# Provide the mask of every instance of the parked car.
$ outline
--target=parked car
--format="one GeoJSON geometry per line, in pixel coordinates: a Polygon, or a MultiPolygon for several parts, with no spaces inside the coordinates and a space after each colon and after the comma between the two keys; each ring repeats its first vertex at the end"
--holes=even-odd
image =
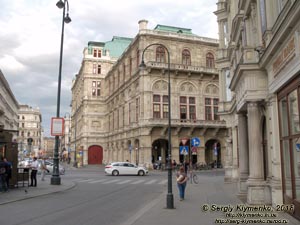
{"type": "Polygon", "coordinates": [[[122,175],[136,175],[143,176],[148,174],[148,172],[147,168],[139,166],[137,166],[134,164],[127,162],[112,162],[105,166],[105,173],[111,175],[115,176],[122,175]]]}

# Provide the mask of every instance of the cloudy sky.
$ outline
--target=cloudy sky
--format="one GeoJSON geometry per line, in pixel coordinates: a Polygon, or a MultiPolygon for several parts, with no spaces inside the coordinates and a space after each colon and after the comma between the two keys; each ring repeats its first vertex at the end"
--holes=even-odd
{"type": "MultiPolygon", "coordinates": [[[[10,86],[19,104],[27,104],[35,108],[39,107],[42,113],[45,136],[50,136],[50,118],[56,116],[57,90],[62,13],[62,9],[56,7],[57,0],[0,0],[0,67],[10,86]]],[[[63,116],[70,111],[71,93],[71,86],[72,80],[79,70],[82,58],[83,49],[89,41],[110,41],[113,36],[134,37],[138,31],[138,21],[142,19],[149,20],[148,29],[152,29],[158,24],[174,26],[192,29],[194,34],[207,37],[218,38],[216,17],[213,13],[217,8],[216,4],[217,0],[113,0],[69,0],[69,12],[72,22],[65,25],[63,65],[62,72],[61,102],[60,115],[63,116]]]]}

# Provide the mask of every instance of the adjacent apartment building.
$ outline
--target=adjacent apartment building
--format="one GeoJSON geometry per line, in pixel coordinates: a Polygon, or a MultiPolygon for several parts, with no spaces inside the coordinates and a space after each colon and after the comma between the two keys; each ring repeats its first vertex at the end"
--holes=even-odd
{"type": "Polygon", "coordinates": [[[18,113],[19,105],[4,75],[0,69],[0,156],[6,157],[13,162],[17,164],[17,152],[15,153],[15,149],[14,144],[16,140],[18,132],[18,113]]]}
{"type": "Polygon", "coordinates": [[[291,204],[295,205],[295,211],[291,213],[300,220],[300,126],[299,122],[300,98],[300,1],[290,0],[267,1],[263,0],[218,0],[218,8],[216,12],[219,26],[219,48],[216,53],[220,80],[220,92],[219,111],[221,118],[225,120],[228,128],[228,150],[229,160],[226,175],[227,179],[236,180],[238,184],[239,194],[248,204],[291,204]]]}
{"type": "Polygon", "coordinates": [[[38,156],[39,156],[39,150],[41,149],[42,129],[42,116],[39,108],[32,108],[31,106],[27,105],[20,105],[18,114],[19,120],[19,131],[17,139],[17,141],[19,145],[19,154],[21,157],[38,156]]]}
{"type": "Polygon", "coordinates": [[[168,121],[169,117],[168,90],[168,76],[170,71],[171,101],[171,131],[172,159],[178,161],[188,160],[194,163],[211,164],[215,162],[216,166],[227,166],[226,140],[227,132],[225,122],[218,115],[219,91],[219,74],[215,66],[218,47],[218,40],[199,36],[192,33],[191,29],[168,26],[158,25],[153,29],[148,29],[146,20],[140,20],[139,25],[139,31],[134,39],[115,37],[110,43],[90,42],[85,50],[81,68],[73,83],[72,90],[72,130],[76,132],[75,139],[76,151],[83,164],[106,163],[113,161],[123,161],[128,160],[135,163],[150,166],[156,161],[160,161],[164,164],[168,157],[168,121]],[[139,69],[142,57],[146,65],[146,69],[139,69]],[[201,142],[195,146],[192,141],[195,137],[201,142]]]}

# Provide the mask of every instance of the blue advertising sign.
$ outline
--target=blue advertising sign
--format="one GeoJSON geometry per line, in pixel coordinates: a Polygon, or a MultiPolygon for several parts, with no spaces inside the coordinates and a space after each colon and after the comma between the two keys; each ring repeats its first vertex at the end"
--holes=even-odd
{"type": "Polygon", "coordinates": [[[199,147],[200,145],[200,138],[195,137],[193,138],[192,139],[191,143],[193,147],[199,147]]]}
{"type": "Polygon", "coordinates": [[[183,155],[188,155],[189,149],[189,147],[187,146],[179,146],[180,154],[183,155]]]}

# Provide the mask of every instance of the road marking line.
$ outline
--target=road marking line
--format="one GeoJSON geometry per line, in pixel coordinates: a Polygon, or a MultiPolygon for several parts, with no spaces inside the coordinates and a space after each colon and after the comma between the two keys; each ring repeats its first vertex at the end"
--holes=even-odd
{"type": "Polygon", "coordinates": [[[116,184],[123,184],[133,181],[131,180],[127,180],[119,182],[116,184]]]}
{"type": "Polygon", "coordinates": [[[151,184],[156,182],[158,180],[156,179],[152,180],[151,180],[145,183],[146,184],[151,184]]]}
{"type": "Polygon", "coordinates": [[[87,182],[95,180],[93,179],[86,179],[84,180],[80,180],[76,182],[87,182]]]}
{"type": "Polygon", "coordinates": [[[105,184],[114,183],[119,181],[121,179],[114,179],[116,180],[112,180],[102,183],[105,184]]]}
{"type": "Polygon", "coordinates": [[[108,180],[106,179],[100,179],[102,180],[98,180],[89,182],[87,182],[91,184],[96,183],[102,182],[108,180]]]}
{"type": "Polygon", "coordinates": [[[168,180],[166,179],[162,181],[157,184],[166,184],[168,180]]]}
{"type": "Polygon", "coordinates": [[[138,184],[144,182],[146,180],[140,180],[136,181],[131,183],[132,184],[138,184]]]}

